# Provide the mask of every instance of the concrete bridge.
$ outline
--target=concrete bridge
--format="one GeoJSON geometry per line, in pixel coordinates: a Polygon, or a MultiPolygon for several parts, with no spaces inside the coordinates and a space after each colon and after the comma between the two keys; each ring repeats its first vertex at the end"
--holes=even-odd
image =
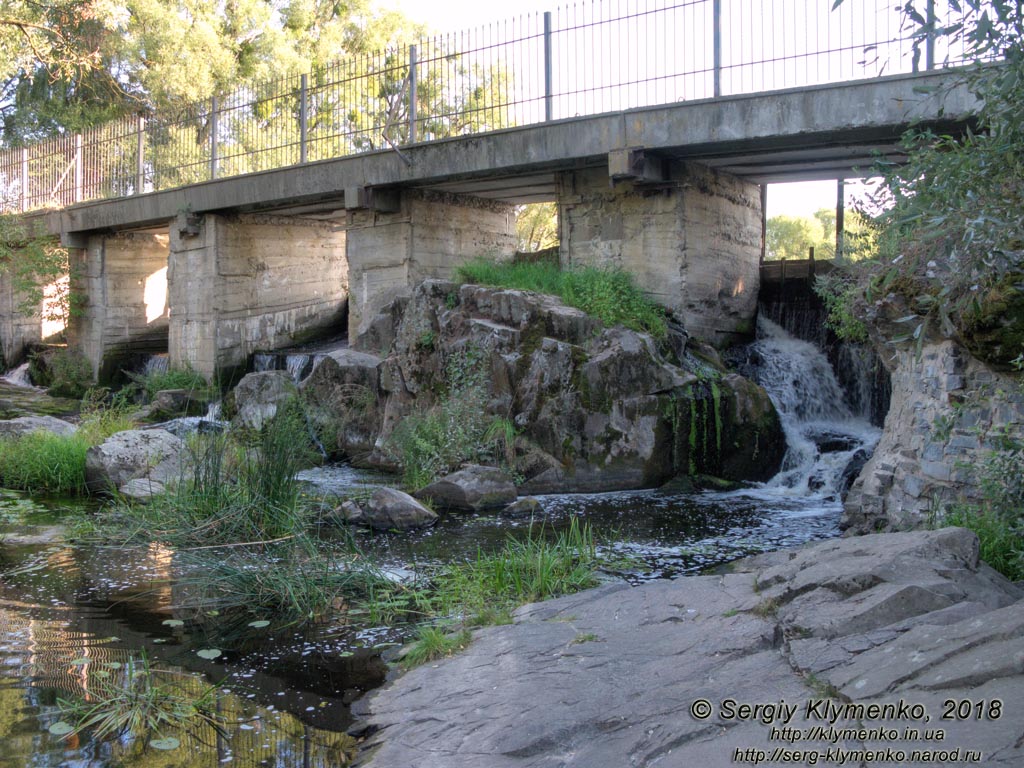
{"type": "MultiPolygon", "coordinates": [[[[355,338],[385,303],[427,276],[449,276],[458,262],[484,254],[509,255],[515,250],[514,204],[554,200],[559,207],[562,262],[623,267],[654,297],[680,315],[691,333],[722,345],[749,332],[757,300],[765,183],[863,176],[877,158],[903,160],[898,138],[912,123],[952,133],[964,129],[977,103],[942,70],[762,93],[728,96],[566,119],[303,164],[124,198],[83,203],[43,214],[46,228],[71,249],[73,270],[87,305],[69,330],[71,343],[87,355],[102,378],[131,350],[168,350],[172,366],[189,364],[204,374],[229,376],[246,366],[252,351],[285,347],[323,328],[345,322],[355,338]]],[[[1,316],[3,353],[9,362],[34,333],[1,316]]]]}

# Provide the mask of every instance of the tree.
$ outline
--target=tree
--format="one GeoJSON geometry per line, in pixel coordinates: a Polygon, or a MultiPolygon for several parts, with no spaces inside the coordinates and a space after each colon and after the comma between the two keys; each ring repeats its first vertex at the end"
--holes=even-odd
{"type": "Polygon", "coordinates": [[[824,242],[822,228],[820,222],[814,218],[779,215],[766,220],[766,258],[771,259],[808,259],[810,247],[815,247],[818,258],[822,255],[818,250],[824,242]]]}
{"type": "Polygon", "coordinates": [[[557,246],[559,241],[557,204],[553,203],[538,203],[516,207],[517,250],[521,252],[533,252],[557,246]]]}
{"type": "Polygon", "coordinates": [[[1024,7],[1019,0],[964,0],[950,3],[958,15],[944,27],[926,19],[923,2],[909,1],[902,8],[919,46],[933,34],[963,41],[975,63],[957,76],[980,98],[976,127],[958,135],[937,134],[929,130],[912,130],[902,140],[908,159],[905,165],[881,167],[885,180],[874,202],[889,207],[874,220],[879,232],[879,259],[865,266],[859,278],[859,294],[870,302],[895,292],[913,315],[903,318],[908,332],[901,338],[922,342],[929,331],[962,339],[973,352],[1003,365],[1021,354],[1024,340],[1024,295],[1019,277],[1024,271],[1024,122],[1019,118],[1024,112],[1024,7]],[[985,335],[987,351],[974,342],[985,335]]]}

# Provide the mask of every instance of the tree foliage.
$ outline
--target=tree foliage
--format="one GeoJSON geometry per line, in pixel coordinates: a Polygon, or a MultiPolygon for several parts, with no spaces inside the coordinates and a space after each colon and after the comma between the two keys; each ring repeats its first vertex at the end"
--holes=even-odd
{"type": "MultiPolygon", "coordinates": [[[[963,41],[975,63],[956,76],[957,85],[967,85],[981,102],[975,126],[961,135],[942,135],[929,130],[912,130],[902,140],[909,159],[905,165],[882,167],[884,182],[873,203],[889,207],[875,219],[879,230],[879,257],[861,278],[861,289],[868,303],[897,293],[914,314],[904,318],[908,332],[895,340],[923,340],[928,331],[964,338],[975,334],[979,324],[1021,324],[1020,312],[1012,309],[1021,303],[1024,244],[1024,104],[1024,9],[1018,0],[952,0],[951,7],[958,12],[953,22],[943,27],[927,20],[923,2],[907,2],[902,10],[919,46],[931,35],[942,35],[963,41]]],[[[1004,344],[998,355],[1004,363],[1022,350],[1004,344]]]]}
{"type": "Polygon", "coordinates": [[[516,210],[517,250],[521,252],[534,252],[557,246],[559,241],[557,204],[553,203],[538,203],[534,204],[518,206],[516,210]]]}

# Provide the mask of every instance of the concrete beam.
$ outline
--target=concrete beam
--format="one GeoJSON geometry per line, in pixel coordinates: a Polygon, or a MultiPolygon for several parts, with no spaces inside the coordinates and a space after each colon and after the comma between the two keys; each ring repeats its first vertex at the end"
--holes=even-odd
{"type": "Polygon", "coordinates": [[[170,221],[180,210],[207,212],[267,210],[313,202],[344,200],[346,188],[412,186],[578,168],[586,164],[604,165],[612,151],[635,146],[682,159],[713,158],[760,150],[789,150],[835,144],[894,142],[912,121],[938,122],[951,126],[963,125],[978,104],[964,85],[950,86],[953,75],[940,71],[643,108],[471,135],[403,148],[408,164],[391,149],[209,182],[129,198],[82,204],[48,215],[50,232],[84,232],[170,221]]]}
{"type": "Polygon", "coordinates": [[[608,160],[609,176],[613,184],[624,181],[629,181],[637,183],[650,182],[658,183],[665,180],[665,164],[663,159],[655,157],[641,148],[614,149],[609,153],[608,160]]]}

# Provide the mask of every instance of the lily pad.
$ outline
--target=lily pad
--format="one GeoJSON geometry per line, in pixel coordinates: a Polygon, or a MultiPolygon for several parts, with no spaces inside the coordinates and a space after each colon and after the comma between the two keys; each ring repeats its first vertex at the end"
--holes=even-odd
{"type": "Polygon", "coordinates": [[[48,731],[55,736],[64,736],[71,733],[76,729],[72,725],[64,721],[59,721],[49,726],[48,731]]]}
{"type": "Polygon", "coordinates": [[[173,737],[168,737],[164,738],[152,740],[148,743],[152,747],[159,750],[170,750],[177,749],[180,745],[180,740],[173,737]]]}
{"type": "Polygon", "coordinates": [[[248,626],[254,628],[262,628],[266,627],[270,625],[270,621],[266,620],[259,620],[248,623],[248,626]]]}
{"type": "Polygon", "coordinates": [[[222,655],[222,651],[218,649],[202,649],[197,651],[197,655],[201,658],[208,660],[212,660],[217,658],[222,655]]]}
{"type": "Polygon", "coordinates": [[[184,621],[176,619],[167,619],[162,622],[162,624],[171,627],[180,627],[184,625],[184,621]]]}

